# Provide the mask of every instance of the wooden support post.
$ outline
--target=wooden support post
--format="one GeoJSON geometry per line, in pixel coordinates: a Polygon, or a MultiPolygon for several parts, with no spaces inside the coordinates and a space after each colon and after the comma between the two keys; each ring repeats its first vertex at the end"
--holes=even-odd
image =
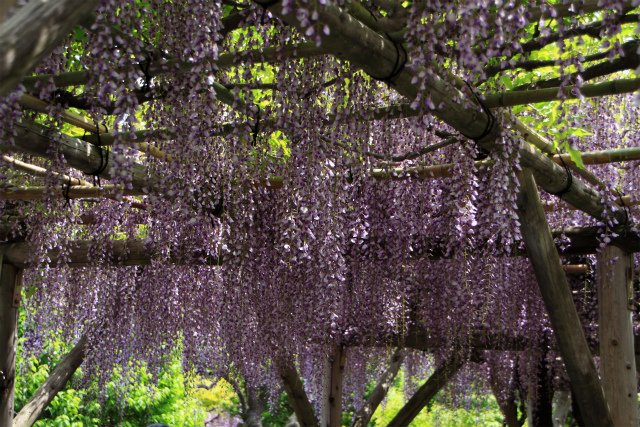
{"type": "Polygon", "coordinates": [[[521,232],[555,335],[558,345],[579,405],[587,425],[605,427],[614,425],[600,380],[581,326],[564,271],[550,231],[531,170],[526,168],[517,174],[520,184],[517,202],[517,211],[521,227],[521,232]]]}
{"type": "Polygon", "coordinates": [[[21,286],[22,271],[11,265],[2,263],[2,257],[0,254],[0,426],[12,426],[14,407],[15,373],[15,368],[17,345],[17,331],[21,286]]]}
{"type": "Polygon", "coordinates": [[[279,371],[280,376],[283,381],[286,392],[293,408],[300,427],[318,427],[318,422],[313,408],[304,389],[302,382],[294,365],[291,363],[285,367],[281,367],[279,371]]]}
{"type": "Polygon", "coordinates": [[[83,363],[87,344],[87,339],[84,334],[74,347],[64,358],[49,376],[41,385],[28,402],[20,411],[13,421],[13,427],[31,427],[36,421],[49,404],[77,370],[79,366],[83,363]]]}
{"type": "Polygon", "coordinates": [[[420,412],[450,380],[459,370],[464,365],[464,360],[456,358],[452,358],[445,361],[414,394],[387,426],[388,427],[407,427],[420,412]]]}
{"type": "Polygon", "coordinates": [[[607,246],[598,258],[598,292],[600,351],[600,368],[605,395],[609,404],[614,424],[618,426],[638,426],[638,401],[636,385],[636,371],[634,349],[634,341],[632,319],[633,301],[632,290],[633,270],[631,257],[620,248],[613,246],[607,246]]]}
{"type": "Polygon", "coordinates": [[[343,391],[342,384],[346,353],[346,349],[341,346],[336,346],[330,362],[331,370],[331,376],[329,398],[329,417],[327,425],[329,427],[341,427],[342,413],[342,401],[343,391]]]}
{"type": "Polygon", "coordinates": [[[409,351],[408,349],[398,348],[392,356],[388,367],[382,374],[379,379],[377,384],[371,393],[361,410],[356,415],[352,427],[366,427],[377,408],[385,397],[405,358],[409,351]]]}

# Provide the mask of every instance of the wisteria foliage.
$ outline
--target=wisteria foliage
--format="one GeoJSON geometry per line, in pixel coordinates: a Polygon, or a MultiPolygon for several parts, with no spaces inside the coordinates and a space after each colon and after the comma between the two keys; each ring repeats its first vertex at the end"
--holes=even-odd
{"type": "MultiPolygon", "coordinates": [[[[106,381],[112,368],[139,359],[158,369],[176,347],[184,353],[185,367],[208,373],[242,375],[249,383],[279,387],[278,367],[295,362],[313,399],[320,401],[324,357],[336,344],[349,347],[345,388],[354,392],[356,406],[361,405],[364,385],[378,374],[391,349],[416,327],[437,361],[450,356],[469,357],[477,348],[521,345],[509,353],[486,352],[465,378],[486,378],[506,391],[517,376],[533,390],[540,360],[549,360],[544,369],[556,369],[553,335],[528,260],[509,256],[521,248],[515,205],[518,135],[510,126],[515,118],[542,123],[538,130],[553,140],[582,151],[637,146],[639,113],[632,94],[493,112],[504,128],[502,149],[488,154],[493,166],[479,170],[473,163],[479,152],[473,141],[461,137],[456,143],[413,159],[394,163],[391,158],[441,141],[439,132],[458,134],[431,114],[435,107],[427,92],[405,100],[392,87],[325,53],[302,59],[289,54],[274,62],[265,51],[312,41],[322,47],[322,35],[331,32],[303,2],[283,1],[307,30],[301,34],[256,4],[198,0],[180,2],[107,0],[95,11],[95,24],[79,30],[38,67],[36,74],[85,71],[89,82],[76,88],[57,88],[52,80],[29,92],[52,103],[47,117],[22,109],[17,102],[25,87],[0,102],[0,138],[11,146],[16,121],[32,118],[69,133],[60,115],[68,100],[65,91],[88,102],[83,114],[107,126],[116,139],[109,152],[111,182],[131,189],[131,164],[142,163],[154,179],[144,197],[69,202],[50,196],[38,201],[3,201],[3,214],[24,217],[28,240],[38,255],[25,274],[28,333],[26,351],[37,352],[47,338],[62,330],[67,340],[86,332],[92,341],[86,371],[106,381]],[[113,241],[142,238],[156,255],[150,266],[122,267],[104,264],[113,241]],[[403,168],[446,163],[456,165],[450,178],[376,181],[369,176],[374,168],[403,168]],[[45,265],[47,248],[71,249],[74,240],[92,240],[95,266],[80,269],[45,265]],[[170,163],[134,149],[135,130],[159,131],[144,139],[175,158],[170,163]],[[373,118],[377,109],[399,103],[410,103],[414,116],[373,118]],[[234,102],[221,103],[213,83],[227,86],[234,102]],[[204,257],[221,258],[222,266],[197,266],[204,257]],[[233,54],[233,67],[217,66],[222,54],[233,54]],[[270,188],[269,177],[282,177],[283,188],[270,188]],[[83,226],[80,215],[92,215],[96,223],[83,226]],[[171,265],[168,258],[178,256],[187,265],[171,265]],[[164,69],[151,78],[149,68],[164,69]],[[146,209],[136,209],[133,202],[144,202],[146,209]],[[575,136],[573,129],[589,130],[575,136]]],[[[631,12],[638,2],[600,1],[598,13],[580,13],[580,4],[562,18],[547,2],[423,1],[405,4],[407,66],[426,69],[414,83],[423,87],[432,76],[451,71],[469,84],[461,103],[470,101],[523,79],[522,62],[547,46],[556,56],[557,88],[582,83],[585,53],[607,51],[605,60],[616,61],[626,40],[617,16],[631,12]],[[597,20],[603,22],[597,38],[583,29],[597,20]],[[543,16],[532,22],[528,10],[539,7],[543,16]]],[[[637,196],[640,177],[636,163],[599,165],[590,169],[607,185],[602,191],[612,200],[617,192],[637,196]]],[[[5,188],[17,185],[44,185],[53,190],[61,185],[53,176],[38,178],[22,174],[5,161],[0,168],[5,188]]],[[[611,225],[558,206],[548,217],[551,227],[600,224],[604,234],[611,225]]],[[[595,301],[591,291],[575,293],[586,333],[595,341],[595,301]]],[[[14,157],[80,178],[59,156],[47,161],[15,152],[14,157]]],[[[415,356],[408,371],[426,376],[434,360],[415,356]]],[[[362,3],[379,22],[391,18],[379,1],[362,3]]],[[[629,223],[638,218],[635,210],[629,210],[629,223]]],[[[614,76],[632,76],[636,70],[628,70],[614,76]]],[[[543,192],[545,203],[557,200],[543,192]]]]}

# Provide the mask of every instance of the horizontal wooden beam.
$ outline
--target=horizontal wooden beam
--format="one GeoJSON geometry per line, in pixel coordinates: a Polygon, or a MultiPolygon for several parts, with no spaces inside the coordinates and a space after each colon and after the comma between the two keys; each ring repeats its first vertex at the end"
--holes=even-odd
{"type": "MultiPolygon", "coordinates": [[[[63,155],[68,165],[87,174],[99,172],[98,176],[105,179],[110,179],[113,162],[109,161],[109,152],[83,140],[59,133],[56,134],[56,141],[50,138],[51,129],[33,122],[24,120],[15,125],[16,136],[14,137],[15,145],[0,145],[0,149],[4,152],[11,151],[18,151],[44,158],[52,158],[58,153],[63,155]]],[[[148,175],[147,168],[135,162],[128,171],[131,176],[132,189],[141,193],[147,193],[153,191],[155,183],[159,177],[148,175]]]]}
{"type": "MultiPolygon", "coordinates": [[[[110,243],[110,248],[105,257],[98,260],[94,258],[91,249],[96,246],[94,241],[77,241],[69,244],[64,252],[59,248],[54,248],[47,251],[48,265],[52,267],[56,267],[63,264],[73,268],[82,267],[95,267],[99,265],[108,266],[121,266],[150,265],[153,260],[158,258],[159,254],[143,240],[116,240],[110,243]]],[[[0,254],[4,255],[4,263],[10,264],[20,268],[34,267],[33,262],[34,253],[32,248],[28,242],[0,243],[0,254]]],[[[202,265],[217,266],[222,263],[222,258],[218,256],[213,256],[201,251],[195,251],[181,254],[177,249],[169,254],[167,263],[175,265],[202,265]]]]}
{"type": "MultiPolygon", "coordinates": [[[[601,241],[602,233],[600,227],[570,227],[552,231],[554,237],[565,236],[567,240],[558,245],[557,250],[563,256],[594,254],[601,248],[601,241]]],[[[15,229],[19,230],[18,235],[12,238],[11,246],[0,244],[10,262],[22,267],[28,267],[33,255],[32,250],[28,243],[19,240],[24,239],[25,231],[22,219],[15,217],[2,217],[0,221],[0,242],[6,241],[11,238],[10,232],[15,229]]],[[[145,242],[141,240],[115,241],[111,252],[105,261],[116,260],[115,265],[148,265],[157,255],[151,243],[145,250],[145,242]],[[118,261],[126,257],[124,264],[118,261]],[[127,257],[127,248],[132,251],[127,257]]],[[[609,243],[622,248],[627,252],[631,253],[640,252],[640,238],[631,226],[620,226],[611,231],[615,234],[609,238],[609,243]]],[[[93,241],[84,240],[71,243],[70,252],[65,256],[71,267],[85,267],[88,263],[87,253],[88,248],[95,245],[93,241]]],[[[222,259],[201,258],[199,252],[194,252],[192,258],[187,260],[180,258],[170,257],[168,263],[203,265],[220,265],[222,259]]],[[[49,265],[56,266],[61,262],[58,249],[52,249],[46,254],[50,260],[49,265]]],[[[436,260],[443,258],[443,254],[436,250],[415,255],[415,259],[426,257],[436,260]]],[[[92,216],[82,216],[78,219],[84,224],[94,224],[96,219],[92,216]]],[[[567,274],[583,274],[580,267],[567,267],[567,274]]],[[[526,256],[526,252],[514,251],[511,256],[526,256]]]]}
{"type": "Polygon", "coordinates": [[[130,190],[126,189],[121,185],[105,185],[100,187],[91,185],[72,185],[70,186],[58,186],[61,188],[53,188],[41,186],[14,188],[0,192],[0,199],[13,200],[39,200],[46,196],[71,199],[84,198],[115,197],[119,195],[128,196],[139,196],[145,194],[136,190],[130,190]]]}

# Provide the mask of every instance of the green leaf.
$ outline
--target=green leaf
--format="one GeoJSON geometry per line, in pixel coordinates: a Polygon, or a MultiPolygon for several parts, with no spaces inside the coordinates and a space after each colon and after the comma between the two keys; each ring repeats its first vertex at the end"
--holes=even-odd
{"type": "Polygon", "coordinates": [[[584,169],[585,167],[583,163],[580,150],[575,149],[571,147],[567,147],[567,151],[569,152],[571,160],[576,164],[579,168],[584,169]]]}
{"type": "Polygon", "coordinates": [[[503,75],[502,77],[501,75],[501,80],[505,85],[508,90],[512,90],[514,85],[513,86],[513,82],[511,78],[505,75],[503,75]]]}

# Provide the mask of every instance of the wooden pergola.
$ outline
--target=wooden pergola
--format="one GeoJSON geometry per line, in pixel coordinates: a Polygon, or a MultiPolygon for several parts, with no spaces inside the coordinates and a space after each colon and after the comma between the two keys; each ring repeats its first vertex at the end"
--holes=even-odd
{"type": "MultiPolygon", "coordinates": [[[[425,90],[436,107],[432,114],[462,134],[479,138],[476,143],[487,151],[500,149],[499,137],[502,132],[515,132],[524,139],[518,148],[523,170],[517,173],[518,185],[517,211],[526,253],[533,267],[572,387],[586,425],[600,426],[638,425],[634,340],[631,315],[633,308],[631,289],[633,270],[631,254],[640,251],[640,240],[630,227],[620,227],[613,241],[601,252],[597,228],[571,228],[551,231],[537,187],[560,196],[568,205],[602,221],[606,210],[621,225],[627,219],[620,205],[630,203],[620,195],[619,205],[601,202],[604,198],[595,188],[599,180],[585,169],[577,169],[568,156],[554,152],[553,144],[517,120],[510,129],[505,129],[488,114],[488,109],[557,99],[557,88],[487,95],[483,106],[453,102],[463,98],[464,82],[452,75],[431,77],[425,90]],[[601,371],[599,376],[581,326],[554,236],[561,233],[570,239],[561,254],[598,254],[601,281],[598,285],[601,371]],[[578,176],[569,177],[565,164],[578,176]]],[[[85,84],[89,79],[82,73],[23,77],[78,24],[93,23],[90,13],[98,1],[61,0],[51,1],[33,0],[0,26],[0,52],[14,52],[11,60],[0,61],[0,94],[8,95],[20,81],[28,89],[52,77],[58,87],[85,84]]],[[[0,312],[0,425],[29,426],[82,361],[86,340],[81,340],[66,360],[14,421],[13,416],[13,393],[22,269],[30,268],[31,248],[19,235],[9,234],[22,219],[5,216],[0,224],[1,247],[0,312]]],[[[396,70],[399,52],[393,38],[380,32],[378,25],[357,2],[346,7],[306,4],[318,13],[318,22],[329,27],[329,35],[323,35],[320,49],[312,43],[296,47],[297,58],[330,54],[373,76],[394,75],[391,88],[411,100],[421,91],[412,81],[422,71],[419,67],[396,70]]],[[[25,120],[18,124],[13,151],[46,158],[53,148],[64,156],[69,166],[88,174],[103,167],[102,146],[114,142],[113,136],[84,117],[68,111],[63,113],[65,121],[95,134],[81,140],[61,133],[51,140],[50,128],[25,120]]],[[[279,372],[301,426],[340,426],[344,348],[337,347],[327,365],[325,409],[318,419],[294,367],[279,372]]],[[[60,174],[59,179],[69,187],[53,191],[55,197],[94,198],[141,195],[153,190],[158,177],[149,175],[141,164],[132,165],[132,190],[107,185],[100,187],[60,174]]],[[[436,370],[393,420],[391,426],[406,426],[462,366],[464,361],[450,359],[436,370]]],[[[415,338],[418,332],[394,343],[399,347],[368,401],[357,416],[354,426],[365,426],[384,397],[409,348],[428,348],[428,343],[415,338]]],[[[114,243],[108,265],[148,265],[155,254],[140,240],[114,243]]],[[[450,176],[452,166],[444,164],[394,172],[387,169],[372,170],[371,177],[379,180],[412,179],[434,179],[450,176]]],[[[640,88],[640,78],[582,86],[582,96],[592,97],[636,91],[640,88]]],[[[585,164],[640,160],[640,148],[582,154],[585,164]]],[[[78,240],[65,257],[65,266],[78,267],[93,265],[88,252],[93,242],[78,240]]],[[[287,24],[303,31],[294,13],[285,14],[280,1],[253,1],[287,24]]],[[[46,188],[12,188],[1,193],[2,199],[40,199],[46,188]]],[[[144,140],[141,132],[134,148],[168,162],[175,160],[144,140]]],[[[417,112],[406,105],[394,105],[371,116],[373,120],[389,114],[405,118],[417,112]]],[[[15,168],[34,175],[48,172],[8,156],[3,158],[15,168]]],[[[238,102],[229,89],[214,82],[217,99],[231,106],[238,102]]],[[[47,103],[25,94],[20,104],[37,111],[46,111],[47,103]]],[[[275,60],[294,52],[286,49],[279,51],[264,49],[263,58],[275,60]]],[[[222,54],[216,66],[221,68],[235,66],[231,55],[222,54]]],[[[282,186],[282,177],[273,177],[261,184],[275,190],[282,186]]],[[[203,265],[221,265],[222,257],[198,257],[203,265]]],[[[598,11],[598,0],[586,0],[582,6],[584,12],[598,11]]],[[[59,266],[59,248],[48,252],[51,267],[59,266]]],[[[106,165],[98,175],[108,179],[112,165],[106,165]]],[[[558,7],[557,14],[571,15],[569,6],[558,7]]],[[[149,67],[150,76],[162,74],[162,68],[149,67]]],[[[534,18],[543,16],[539,10],[530,11],[534,18]]],[[[565,95],[573,96],[572,87],[567,87],[565,95]]],[[[627,0],[625,7],[630,10],[632,2],[627,0]]],[[[443,254],[431,253],[436,260],[443,254]]]]}

